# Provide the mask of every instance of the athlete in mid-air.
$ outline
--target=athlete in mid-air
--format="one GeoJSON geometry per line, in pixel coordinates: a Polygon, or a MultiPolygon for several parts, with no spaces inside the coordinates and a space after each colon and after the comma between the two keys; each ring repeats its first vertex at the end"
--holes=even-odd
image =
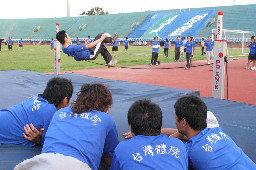
{"type": "Polygon", "coordinates": [[[57,40],[63,45],[62,48],[63,52],[69,56],[73,56],[76,61],[87,60],[95,60],[100,52],[101,56],[102,55],[105,61],[108,66],[113,66],[118,62],[116,61],[112,61],[112,57],[111,55],[105,46],[104,43],[115,43],[117,37],[116,33],[112,38],[110,34],[106,33],[102,33],[97,35],[92,43],[88,43],[90,42],[86,40],[85,45],[78,45],[72,44],[71,38],[68,35],[65,30],[61,30],[63,31],[59,31],[56,35],[57,40]]]}

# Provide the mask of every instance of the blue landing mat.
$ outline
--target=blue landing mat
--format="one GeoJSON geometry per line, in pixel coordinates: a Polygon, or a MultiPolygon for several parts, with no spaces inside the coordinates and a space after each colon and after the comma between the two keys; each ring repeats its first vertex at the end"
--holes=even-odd
{"type": "MultiPolygon", "coordinates": [[[[111,116],[115,119],[119,136],[119,141],[123,141],[122,133],[127,132],[129,129],[126,116],[129,108],[134,101],[141,99],[150,99],[154,102],[160,105],[163,112],[163,127],[175,128],[174,111],[173,106],[178,97],[190,94],[201,95],[198,91],[187,90],[139,83],[105,79],[97,78],[84,75],[68,74],[59,76],[73,80],[72,81],[74,86],[74,93],[72,98],[72,102],[76,97],[76,92],[78,92],[82,84],[94,82],[101,82],[109,86],[109,88],[113,96],[113,104],[109,111],[111,116]]],[[[202,98],[206,103],[208,107],[208,110],[212,111],[216,116],[221,127],[223,127],[226,132],[244,151],[255,163],[256,161],[256,149],[255,145],[256,137],[256,106],[247,104],[223,100],[211,98],[202,98]]],[[[0,109],[3,109],[19,103],[31,96],[37,94],[42,93],[49,79],[55,76],[20,70],[11,70],[9,71],[0,71],[0,109]]],[[[12,152],[15,150],[7,150],[11,153],[18,156],[14,157],[10,157],[10,159],[3,162],[1,156],[1,152],[3,155],[3,150],[0,146],[0,169],[9,167],[10,169],[16,164],[22,161],[22,155],[26,156],[36,154],[40,151],[38,149],[34,151],[28,151],[32,154],[26,154],[26,147],[22,152],[22,147],[18,147],[17,152],[12,152]]]]}

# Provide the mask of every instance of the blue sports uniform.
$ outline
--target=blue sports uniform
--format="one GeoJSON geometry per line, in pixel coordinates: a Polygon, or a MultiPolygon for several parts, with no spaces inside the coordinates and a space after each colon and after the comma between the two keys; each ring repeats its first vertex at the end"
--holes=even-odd
{"type": "Polygon", "coordinates": [[[132,138],[127,141],[123,141],[116,147],[114,156],[112,160],[111,170],[126,170],[137,169],[141,170],[156,169],[160,170],[161,169],[171,169],[188,170],[188,157],[186,149],[184,144],[180,140],[175,138],[171,138],[166,135],[161,134],[157,136],[147,136],[139,135],[132,138]]]}
{"type": "Polygon", "coordinates": [[[192,42],[187,42],[185,45],[186,49],[186,53],[192,53],[192,48],[193,46],[192,42]]]}
{"type": "Polygon", "coordinates": [[[171,43],[165,41],[164,44],[164,48],[169,48],[169,44],[171,43]]]}
{"type": "Polygon", "coordinates": [[[182,44],[184,47],[187,41],[186,40],[182,40],[182,44]]]}
{"type": "Polygon", "coordinates": [[[245,170],[246,169],[251,170],[256,169],[256,165],[244,153],[241,148],[239,148],[231,138],[224,132],[222,128],[218,127],[213,128],[207,128],[203,130],[197,135],[191,138],[186,144],[188,152],[189,161],[189,165],[192,165],[196,169],[200,170],[204,170],[229,169],[239,170],[241,169],[245,170]]]}
{"type": "Polygon", "coordinates": [[[92,39],[88,39],[90,44],[91,43],[94,41],[92,39]]]}
{"type": "Polygon", "coordinates": [[[43,127],[45,129],[42,136],[42,145],[44,142],[44,138],[53,115],[57,110],[53,103],[52,105],[47,101],[41,97],[37,95],[35,95],[22,102],[22,103],[3,110],[0,110],[0,120],[1,124],[0,129],[0,143],[15,145],[20,145],[33,146],[36,144],[29,141],[23,137],[24,129],[24,125],[32,123],[37,130],[39,130],[43,127]]]}
{"type": "Polygon", "coordinates": [[[24,41],[20,40],[19,41],[19,45],[22,46],[23,45],[22,42],[24,41]]]}
{"type": "Polygon", "coordinates": [[[175,41],[174,44],[175,46],[176,44],[175,48],[180,48],[181,45],[182,47],[182,41],[175,41]]]}
{"type": "Polygon", "coordinates": [[[256,54],[256,41],[254,44],[251,43],[247,45],[250,47],[250,53],[248,54],[256,54]]]}
{"type": "Polygon", "coordinates": [[[84,60],[89,60],[90,58],[91,53],[90,52],[87,48],[86,50],[86,45],[70,45],[66,48],[65,49],[63,45],[62,48],[63,52],[69,56],[75,57],[73,58],[77,61],[84,60]]]}
{"type": "Polygon", "coordinates": [[[118,46],[119,40],[115,40],[117,41],[112,45],[114,46],[118,46]]]}
{"type": "Polygon", "coordinates": [[[76,39],[77,46],[78,45],[80,45],[80,43],[79,39],[76,39]]]}
{"type": "Polygon", "coordinates": [[[214,42],[210,41],[205,41],[206,51],[212,51],[213,48],[212,48],[214,44],[214,42]]]}
{"type": "Polygon", "coordinates": [[[128,40],[124,40],[125,46],[128,46],[129,42],[128,40]]]}
{"type": "Polygon", "coordinates": [[[42,153],[57,153],[73,157],[89,165],[93,170],[97,170],[99,166],[102,157],[112,157],[114,153],[114,150],[118,144],[118,136],[115,123],[111,116],[106,113],[98,111],[94,111],[86,112],[79,114],[74,114],[70,107],[66,107],[56,112],[53,117],[45,138],[45,144],[44,142],[42,153]]]}
{"type": "Polygon", "coordinates": [[[54,40],[50,41],[50,46],[53,47],[54,45],[54,40]]]}
{"type": "Polygon", "coordinates": [[[159,52],[160,42],[157,42],[153,41],[152,44],[152,52],[160,53],[159,52]]]}
{"type": "Polygon", "coordinates": [[[195,41],[192,41],[193,50],[193,54],[195,49],[193,48],[197,46],[196,45],[195,41]]]}
{"type": "Polygon", "coordinates": [[[8,39],[8,44],[10,47],[13,43],[14,42],[10,39],[8,39]]]}

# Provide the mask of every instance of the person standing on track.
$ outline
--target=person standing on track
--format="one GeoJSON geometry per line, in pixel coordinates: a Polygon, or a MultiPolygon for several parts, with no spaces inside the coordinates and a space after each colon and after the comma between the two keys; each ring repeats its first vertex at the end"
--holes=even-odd
{"type": "Polygon", "coordinates": [[[167,37],[166,40],[164,43],[164,51],[165,57],[168,57],[169,49],[171,45],[171,43],[168,39],[167,37]]]}
{"type": "Polygon", "coordinates": [[[201,55],[207,54],[205,52],[205,43],[204,38],[202,38],[201,45],[202,54],[201,55]]]}
{"type": "Polygon", "coordinates": [[[210,61],[213,57],[214,42],[212,41],[210,35],[208,38],[208,41],[205,42],[206,49],[207,63],[209,65],[210,65],[210,61]]]}
{"type": "Polygon", "coordinates": [[[127,36],[125,41],[124,39],[125,52],[127,53],[128,52],[128,48],[129,44],[128,38],[127,36]]]}
{"type": "Polygon", "coordinates": [[[54,47],[54,42],[53,37],[50,42],[51,51],[53,51],[54,47]]]}
{"type": "Polygon", "coordinates": [[[191,57],[193,54],[193,45],[191,41],[191,37],[187,37],[187,43],[185,44],[186,50],[186,56],[187,64],[185,68],[186,69],[190,69],[191,67],[190,62],[191,64],[190,59],[191,61],[191,57]]]}
{"type": "Polygon", "coordinates": [[[250,49],[249,55],[248,57],[248,61],[246,69],[248,69],[255,70],[256,68],[255,69],[256,55],[256,47],[255,36],[252,36],[251,39],[250,45],[249,43],[248,46],[250,49]],[[252,66],[250,68],[250,62],[252,62],[252,66]]]}
{"type": "Polygon", "coordinates": [[[180,57],[180,48],[182,45],[182,41],[180,41],[180,37],[178,35],[177,39],[178,40],[174,42],[174,47],[175,57],[175,61],[178,61],[180,57]]]}
{"type": "Polygon", "coordinates": [[[152,43],[152,56],[150,66],[154,65],[158,65],[158,64],[157,60],[160,46],[160,42],[158,42],[158,37],[154,37],[154,41],[152,43]]]}

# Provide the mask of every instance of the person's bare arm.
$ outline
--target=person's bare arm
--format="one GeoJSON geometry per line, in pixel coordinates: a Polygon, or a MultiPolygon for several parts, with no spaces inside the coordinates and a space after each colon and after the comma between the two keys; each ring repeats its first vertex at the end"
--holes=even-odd
{"type": "Polygon", "coordinates": [[[24,129],[25,133],[23,133],[24,138],[30,141],[39,145],[41,145],[42,136],[44,129],[45,128],[41,128],[39,132],[35,127],[34,127],[32,123],[31,123],[29,127],[28,123],[25,127],[24,125],[24,129]]]}
{"type": "Polygon", "coordinates": [[[129,139],[135,136],[132,132],[127,132],[122,135],[126,138],[124,139],[129,139]]]}
{"type": "Polygon", "coordinates": [[[94,41],[91,43],[87,45],[86,44],[86,49],[87,49],[91,48],[95,46],[106,38],[108,36],[106,34],[102,34],[101,38],[95,41],[94,41]]]}

